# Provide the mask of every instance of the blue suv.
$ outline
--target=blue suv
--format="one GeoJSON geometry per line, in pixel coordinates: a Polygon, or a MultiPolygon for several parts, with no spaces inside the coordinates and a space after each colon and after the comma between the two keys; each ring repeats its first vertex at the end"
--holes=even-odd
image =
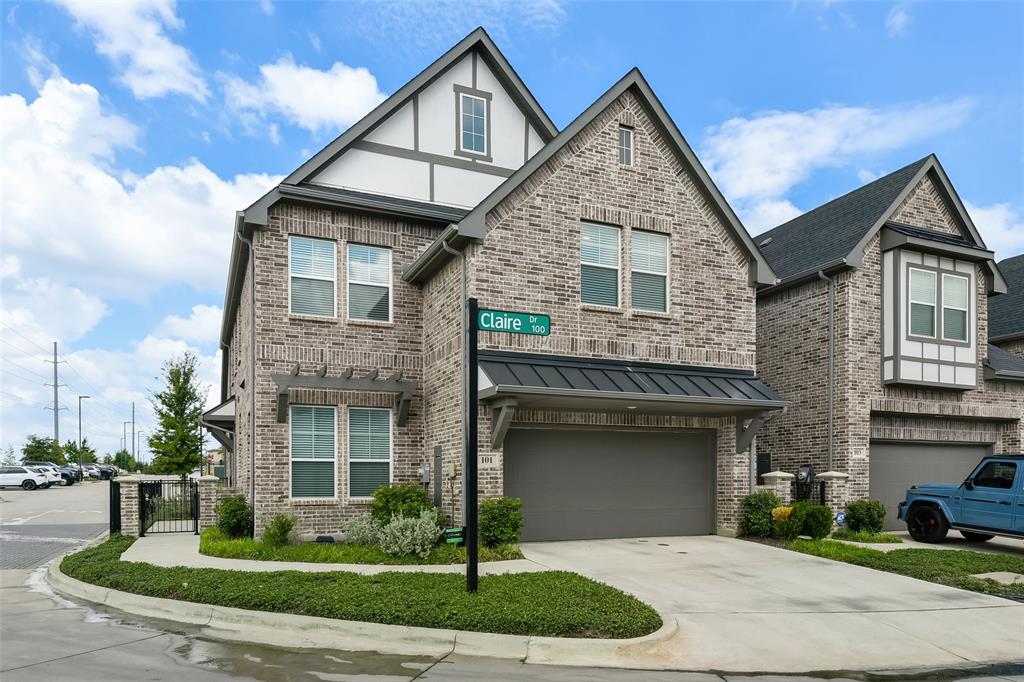
{"type": "Polygon", "coordinates": [[[932,543],[941,542],[951,528],[957,530],[969,541],[986,541],[997,535],[1024,539],[1024,455],[986,456],[961,484],[929,484],[912,486],[898,507],[898,517],[907,523],[909,534],[917,541],[932,543]]]}

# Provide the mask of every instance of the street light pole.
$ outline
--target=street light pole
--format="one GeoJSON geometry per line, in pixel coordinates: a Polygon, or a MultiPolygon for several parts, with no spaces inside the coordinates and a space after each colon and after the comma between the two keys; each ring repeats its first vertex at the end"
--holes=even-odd
{"type": "Polygon", "coordinates": [[[82,474],[83,457],[82,448],[83,439],[82,436],[82,400],[90,398],[90,395],[78,395],[78,452],[79,476],[81,480],[82,474]]]}
{"type": "Polygon", "coordinates": [[[128,449],[127,433],[127,424],[132,423],[130,420],[123,422],[123,428],[122,447],[123,451],[128,449]]]}
{"type": "Polygon", "coordinates": [[[136,443],[137,447],[137,451],[136,468],[141,469],[140,463],[143,458],[142,454],[141,443],[141,438],[145,430],[140,429],[137,433],[136,443]]]}

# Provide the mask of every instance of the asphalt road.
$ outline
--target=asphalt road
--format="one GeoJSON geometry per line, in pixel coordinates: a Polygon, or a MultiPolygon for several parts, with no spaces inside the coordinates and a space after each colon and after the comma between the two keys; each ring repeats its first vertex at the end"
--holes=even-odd
{"type": "MultiPolygon", "coordinates": [[[[735,677],[705,673],[631,671],[526,665],[513,661],[448,656],[440,659],[339,651],[292,650],[200,639],[181,626],[95,611],[87,604],[76,604],[51,593],[42,578],[45,563],[101,534],[107,527],[108,484],[104,482],[27,492],[19,489],[0,489],[0,633],[0,678],[5,682],[48,682],[68,680],[79,682],[200,681],[315,682],[357,680],[372,682],[410,681],[495,682],[713,682],[717,680],[744,682],[811,678],[755,676],[735,677]]],[[[988,676],[969,679],[1024,682],[1019,670],[991,670],[988,676]]],[[[965,679],[965,675],[952,673],[918,678],[932,680],[965,679]]],[[[842,682],[843,676],[828,676],[829,682],[842,682]]]]}

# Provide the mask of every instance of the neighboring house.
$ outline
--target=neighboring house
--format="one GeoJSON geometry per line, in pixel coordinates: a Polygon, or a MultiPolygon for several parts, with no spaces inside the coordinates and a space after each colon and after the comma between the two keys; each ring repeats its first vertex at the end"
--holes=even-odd
{"type": "Polygon", "coordinates": [[[989,342],[1018,357],[1024,359],[1024,253],[999,262],[999,267],[1007,282],[1007,294],[993,299],[990,303],[989,312],[989,342]]]}
{"type": "Polygon", "coordinates": [[[465,403],[464,304],[467,296],[479,299],[480,307],[551,315],[551,336],[480,335],[480,492],[523,498],[525,540],[734,532],[740,498],[752,488],[751,440],[764,421],[786,404],[754,375],[756,287],[777,279],[638,70],[632,70],[560,133],[483,30],[479,28],[238,216],[224,314],[222,404],[205,415],[205,423],[230,452],[230,482],[255,501],[257,534],[276,513],[295,513],[303,531],[336,532],[345,518],[363,511],[376,486],[422,480],[436,501],[460,517],[465,403]]]}
{"type": "Polygon", "coordinates": [[[890,511],[889,526],[895,528],[894,509],[910,484],[961,480],[985,453],[1021,452],[1024,376],[998,350],[988,348],[988,302],[1004,296],[1007,284],[936,157],[931,155],[815,209],[755,238],[781,281],[758,291],[758,370],[762,378],[792,403],[785,417],[769,424],[758,438],[759,454],[772,457],[771,468],[793,472],[803,464],[849,474],[849,496],[882,500],[890,511]]]}

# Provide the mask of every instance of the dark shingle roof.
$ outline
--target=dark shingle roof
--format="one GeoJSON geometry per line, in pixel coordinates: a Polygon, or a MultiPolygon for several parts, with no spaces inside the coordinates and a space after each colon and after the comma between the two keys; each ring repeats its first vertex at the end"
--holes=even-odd
{"type": "Polygon", "coordinates": [[[338,200],[358,205],[406,214],[419,215],[436,219],[440,218],[450,222],[456,222],[462,219],[470,210],[466,209],[440,204],[354,190],[310,183],[303,183],[294,187],[301,189],[307,189],[330,194],[338,200]]]}
{"type": "Polygon", "coordinates": [[[1017,335],[1024,335],[1024,253],[1004,260],[998,264],[1007,283],[1007,293],[999,296],[994,296],[989,299],[988,317],[989,323],[989,338],[994,339],[1017,335]]]}
{"type": "Polygon", "coordinates": [[[893,222],[886,223],[887,228],[902,234],[944,244],[985,251],[984,247],[980,247],[971,241],[959,236],[924,228],[917,227],[893,222]]]}
{"type": "Polygon", "coordinates": [[[997,376],[1004,375],[1010,378],[1015,378],[1024,379],[1024,359],[1017,356],[994,345],[988,344],[988,355],[984,363],[993,370],[997,376]]]}
{"type": "Polygon", "coordinates": [[[845,257],[851,252],[863,236],[874,226],[931,157],[926,157],[803,214],[755,238],[756,242],[779,278],[783,280],[795,275],[813,271],[824,265],[845,257]]]}

